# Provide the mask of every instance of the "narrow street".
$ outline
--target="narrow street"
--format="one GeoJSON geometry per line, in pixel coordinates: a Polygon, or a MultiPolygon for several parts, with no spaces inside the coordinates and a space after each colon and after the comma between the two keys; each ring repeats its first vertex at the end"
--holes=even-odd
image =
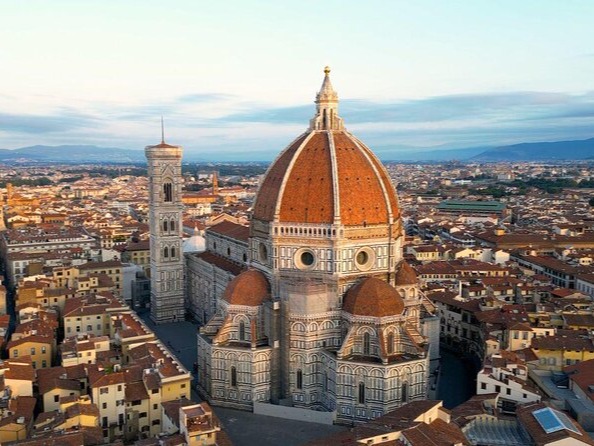
{"type": "Polygon", "coordinates": [[[475,376],[471,364],[452,352],[441,348],[440,373],[437,392],[437,399],[443,400],[446,408],[450,409],[468,400],[471,396],[475,394],[475,376]]]}

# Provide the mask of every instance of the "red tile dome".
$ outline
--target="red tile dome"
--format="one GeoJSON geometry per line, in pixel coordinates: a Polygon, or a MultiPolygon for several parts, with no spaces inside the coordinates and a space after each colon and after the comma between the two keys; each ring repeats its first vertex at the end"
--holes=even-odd
{"type": "Polygon", "coordinates": [[[396,285],[415,285],[418,283],[417,276],[416,272],[414,270],[407,262],[403,260],[400,264],[397,272],[395,277],[395,281],[396,285]]]}
{"type": "Polygon", "coordinates": [[[253,306],[258,306],[270,298],[270,285],[265,275],[259,271],[255,270],[249,270],[240,274],[231,281],[227,286],[223,295],[223,299],[232,305],[253,306]]]}
{"type": "Polygon", "coordinates": [[[387,283],[377,278],[369,277],[364,279],[349,289],[345,295],[343,302],[343,310],[351,314],[361,316],[382,317],[402,314],[405,306],[402,298],[396,289],[387,283]]]}
{"type": "Polygon", "coordinates": [[[349,226],[383,224],[393,223],[400,215],[396,192],[383,165],[367,146],[345,130],[337,113],[338,99],[330,83],[327,68],[324,83],[316,101],[318,113],[311,122],[309,130],[299,137],[282,152],[268,170],[258,192],[254,205],[253,218],[261,221],[289,223],[340,224],[349,226]]]}

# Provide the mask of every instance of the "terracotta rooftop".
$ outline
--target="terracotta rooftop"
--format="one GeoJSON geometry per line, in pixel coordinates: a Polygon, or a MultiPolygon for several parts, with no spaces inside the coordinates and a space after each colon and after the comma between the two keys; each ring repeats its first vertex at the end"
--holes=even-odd
{"type": "Polygon", "coordinates": [[[246,242],[248,241],[249,233],[249,227],[228,221],[224,221],[207,229],[207,232],[210,232],[246,242]]]}
{"type": "Polygon", "coordinates": [[[569,418],[579,432],[579,434],[566,429],[561,429],[555,432],[547,433],[545,431],[534,415],[534,412],[548,407],[543,403],[538,403],[519,407],[516,412],[519,421],[532,438],[537,446],[553,444],[577,444],[594,445],[594,442],[578,423],[569,418]]]}
{"type": "Polygon", "coordinates": [[[257,306],[261,305],[264,301],[270,299],[270,285],[267,278],[262,272],[255,270],[249,270],[240,274],[231,281],[227,286],[223,295],[223,299],[232,305],[257,306]]]}
{"type": "Polygon", "coordinates": [[[396,289],[387,283],[377,278],[370,277],[363,279],[349,289],[345,295],[343,303],[343,310],[353,315],[379,317],[391,316],[401,314],[404,309],[404,303],[402,298],[396,289]]]}
{"type": "Polygon", "coordinates": [[[230,261],[225,258],[212,253],[208,251],[196,254],[192,254],[196,257],[221,269],[231,273],[236,276],[246,269],[245,268],[230,261]]]}
{"type": "Polygon", "coordinates": [[[403,260],[400,264],[398,270],[396,274],[395,281],[396,285],[417,285],[418,281],[416,273],[412,267],[407,262],[403,260]]]}
{"type": "Polygon", "coordinates": [[[258,220],[300,223],[331,224],[339,220],[343,225],[386,224],[392,219],[396,220],[400,216],[400,212],[394,188],[383,166],[370,149],[346,131],[324,131],[310,131],[300,136],[283,151],[269,169],[260,187],[254,206],[253,218],[258,220]],[[334,208],[338,202],[339,209],[334,208]]]}

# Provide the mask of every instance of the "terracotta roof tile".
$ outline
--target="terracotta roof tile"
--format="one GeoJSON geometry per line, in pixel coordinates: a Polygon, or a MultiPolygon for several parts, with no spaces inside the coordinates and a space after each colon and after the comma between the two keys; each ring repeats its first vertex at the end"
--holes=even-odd
{"type": "Polygon", "coordinates": [[[397,290],[387,283],[377,278],[369,277],[362,280],[350,288],[345,295],[343,303],[343,310],[354,315],[380,317],[396,315],[401,314],[404,309],[404,302],[397,290]]]}
{"type": "Polygon", "coordinates": [[[407,262],[403,260],[404,261],[400,262],[398,270],[396,274],[395,281],[396,285],[414,285],[418,283],[417,275],[413,268],[407,262]]]}
{"type": "Polygon", "coordinates": [[[232,305],[257,306],[261,305],[264,301],[270,299],[270,285],[265,275],[259,271],[255,270],[248,270],[235,277],[227,286],[223,295],[223,299],[232,305]]]}
{"type": "Polygon", "coordinates": [[[264,180],[261,184],[254,205],[253,218],[268,221],[273,221],[275,210],[278,197],[285,174],[295,153],[308,134],[304,134],[299,137],[282,152],[276,160],[270,167],[267,172],[264,180]]]}

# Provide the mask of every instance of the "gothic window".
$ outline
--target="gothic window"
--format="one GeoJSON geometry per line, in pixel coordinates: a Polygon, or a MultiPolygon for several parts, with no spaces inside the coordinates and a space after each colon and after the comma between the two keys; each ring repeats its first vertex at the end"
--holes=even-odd
{"type": "Polygon", "coordinates": [[[237,371],[235,366],[231,367],[231,385],[232,387],[236,387],[237,385],[237,371]]]}
{"type": "Polygon", "coordinates": [[[239,340],[244,341],[245,341],[245,322],[243,321],[241,321],[239,325],[239,340]]]}
{"type": "Polygon", "coordinates": [[[387,350],[388,354],[392,354],[394,350],[394,333],[389,333],[387,340],[388,344],[387,346],[387,350]]]}
{"type": "Polygon", "coordinates": [[[407,402],[408,400],[408,384],[407,382],[403,382],[401,390],[401,401],[403,402],[407,402]]]}
{"type": "Polygon", "coordinates": [[[164,201],[167,202],[172,202],[172,184],[170,183],[165,183],[163,186],[164,197],[164,201]]]}
{"type": "Polygon", "coordinates": [[[168,247],[164,247],[163,252],[163,256],[164,258],[168,258],[169,256],[169,251],[168,247]]]}
{"type": "Polygon", "coordinates": [[[302,389],[303,385],[303,373],[301,369],[298,369],[297,372],[296,381],[296,385],[297,389],[302,389]]]}
{"type": "Polygon", "coordinates": [[[163,231],[166,232],[168,231],[168,222],[169,221],[165,220],[163,222],[163,231]]]}
{"type": "Polygon", "coordinates": [[[365,383],[361,382],[359,383],[358,392],[358,403],[361,404],[365,404],[365,383]]]}
{"type": "Polygon", "coordinates": [[[171,247],[171,256],[173,259],[176,255],[176,251],[175,247],[171,247]]]}
{"type": "Polygon", "coordinates": [[[175,226],[175,221],[173,218],[170,222],[170,229],[171,231],[175,231],[176,229],[175,230],[176,224],[175,226]]]}
{"type": "Polygon", "coordinates": [[[370,353],[370,335],[367,331],[364,335],[363,340],[363,354],[365,355],[369,355],[370,353]]]}

